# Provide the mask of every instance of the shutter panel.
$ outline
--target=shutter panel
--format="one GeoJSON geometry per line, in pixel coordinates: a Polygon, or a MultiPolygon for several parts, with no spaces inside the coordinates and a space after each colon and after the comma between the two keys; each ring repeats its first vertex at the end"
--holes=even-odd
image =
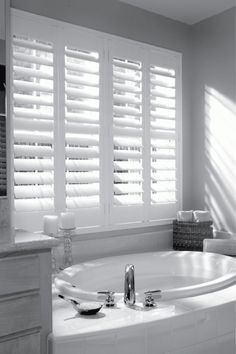
{"type": "Polygon", "coordinates": [[[114,172],[113,201],[115,205],[124,205],[143,204],[142,195],[143,192],[142,187],[142,67],[141,63],[117,57],[113,59],[113,129],[114,159],[114,172]],[[130,177],[127,181],[127,173],[130,177]]]}
{"type": "Polygon", "coordinates": [[[14,187],[15,207],[16,213],[21,212],[51,210],[54,208],[54,184],[53,180],[54,160],[54,96],[53,92],[54,88],[54,64],[53,45],[44,41],[23,36],[14,35],[12,42],[13,64],[13,124],[14,146],[14,187]]]}
{"type": "Polygon", "coordinates": [[[6,125],[5,116],[0,116],[0,197],[5,197],[7,193],[7,180],[6,161],[6,125]]]}
{"type": "Polygon", "coordinates": [[[100,61],[99,52],[86,50],[73,46],[65,46],[65,96],[66,100],[65,115],[65,136],[66,144],[65,148],[66,188],[66,205],[67,209],[78,210],[78,224],[87,226],[94,223],[99,224],[98,216],[100,205],[100,139],[99,135],[100,129],[100,61]]]}
{"type": "Polygon", "coordinates": [[[177,199],[177,174],[176,176],[177,162],[176,150],[177,144],[176,117],[176,70],[167,64],[162,65],[158,64],[151,64],[149,69],[150,87],[150,103],[149,101],[150,112],[150,184],[151,218],[169,218],[174,216],[177,199]]]}
{"type": "Polygon", "coordinates": [[[132,49],[128,48],[126,55],[117,55],[120,49],[115,47],[112,63],[113,85],[113,104],[112,108],[113,114],[113,125],[112,129],[113,143],[113,193],[111,222],[119,222],[123,223],[141,221],[143,208],[143,123],[142,119],[143,115],[143,107],[142,96],[143,92],[142,61],[139,55],[136,55],[138,59],[129,53],[132,49]]]}

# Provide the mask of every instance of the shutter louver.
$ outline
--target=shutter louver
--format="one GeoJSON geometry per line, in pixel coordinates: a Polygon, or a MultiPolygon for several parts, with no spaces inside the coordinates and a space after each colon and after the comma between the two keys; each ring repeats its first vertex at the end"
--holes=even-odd
{"type": "Polygon", "coordinates": [[[66,168],[66,205],[67,209],[85,208],[98,207],[100,203],[100,175],[99,152],[99,53],[82,50],[72,47],[66,46],[65,51],[65,96],[66,100],[65,115],[65,124],[66,144],[65,148],[66,160],[65,164],[66,168]]]}
{"type": "Polygon", "coordinates": [[[114,170],[113,177],[114,182],[113,187],[113,198],[114,205],[120,206],[137,205],[142,205],[143,201],[143,185],[142,162],[142,66],[141,62],[115,57],[113,59],[113,166],[114,170]]]}
{"type": "Polygon", "coordinates": [[[54,208],[54,184],[53,180],[54,158],[54,144],[53,140],[54,120],[54,111],[53,80],[54,76],[53,45],[43,41],[15,35],[13,39],[13,122],[14,144],[14,184],[15,206],[16,211],[33,211],[50,210],[54,208]]]}
{"type": "Polygon", "coordinates": [[[151,157],[151,204],[168,203],[176,203],[176,85],[175,70],[162,67],[155,65],[150,65],[150,119],[151,157]]]}

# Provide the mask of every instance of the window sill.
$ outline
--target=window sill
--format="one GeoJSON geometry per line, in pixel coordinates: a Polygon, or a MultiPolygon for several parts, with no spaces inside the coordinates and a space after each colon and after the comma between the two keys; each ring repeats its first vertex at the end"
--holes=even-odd
{"type": "Polygon", "coordinates": [[[82,228],[78,228],[73,232],[72,237],[75,241],[79,241],[97,239],[102,239],[106,238],[126,236],[135,235],[142,235],[148,233],[158,232],[163,231],[172,230],[172,218],[164,220],[146,223],[136,223],[124,224],[102,227],[82,228]]]}

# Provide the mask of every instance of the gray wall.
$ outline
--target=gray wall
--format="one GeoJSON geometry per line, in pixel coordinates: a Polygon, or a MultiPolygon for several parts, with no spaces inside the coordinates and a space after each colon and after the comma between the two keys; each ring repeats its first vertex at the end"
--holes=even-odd
{"type": "Polygon", "coordinates": [[[184,187],[183,206],[187,209],[191,207],[191,195],[190,140],[190,89],[189,74],[191,70],[190,63],[190,27],[181,23],[137,8],[123,3],[116,0],[85,0],[49,0],[11,0],[11,6],[18,9],[64,21],[97,30],[154,45],[178,51],[183,53],[183,150],[184,154],[183,159],[183,183],[184,187]]]}
{"type": "Polygon", "coordinates": [[[193,84],[192,93],[192,142],[193,178],[193,208],[206,208],[210,209],[214,219],[216,228],[223,231],[236,233],[236,115],[236,17],[236,8],[227,11],[195,25],[192,30],[193,46],[193,65],[192,80],[193,84]]]}

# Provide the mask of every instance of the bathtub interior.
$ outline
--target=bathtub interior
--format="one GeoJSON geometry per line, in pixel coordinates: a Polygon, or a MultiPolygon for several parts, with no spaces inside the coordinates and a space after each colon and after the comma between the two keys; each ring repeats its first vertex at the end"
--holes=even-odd
{"type": "Polygon", "coordinates": [[[205,283],[219,278],[228,273],[236,272],[235,263],[228,257],[207,253],[169,251],[171,252],[158,252],[139,254],[132,254],[95,260],[80,264],[74,266],[66,269],[60,274],[60,278],[88,292],[94,292],[107,290],[111,290],[122,294],[124,286],[124,270],[126,264],[134,264],[135,268],[135,283],[136,289],[140,294],[151,289],[157,289],[166,290],[192,286],[205,283]]]}

